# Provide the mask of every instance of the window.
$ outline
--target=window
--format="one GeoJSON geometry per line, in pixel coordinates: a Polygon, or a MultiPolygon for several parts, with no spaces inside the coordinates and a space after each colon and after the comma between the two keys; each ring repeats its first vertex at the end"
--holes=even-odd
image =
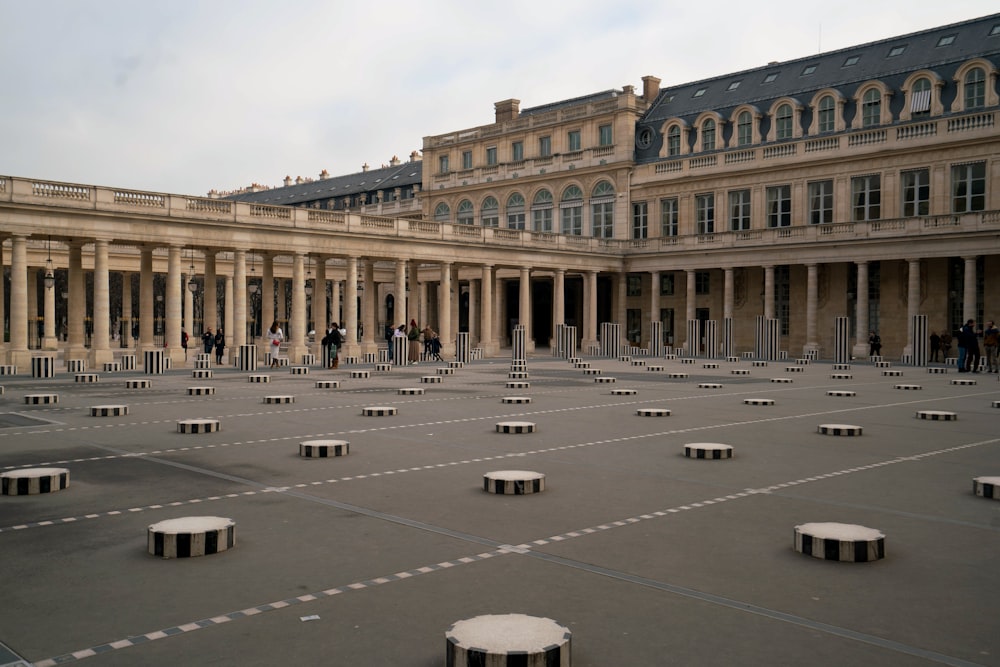
{"type": "Polygon", "coordinates": [[[675,292],[675,285],[674,274],[671,272],[664,272],[660,274],[660,295],[667,296],[673,296],[675,292]]]}
{"type": "Polygon", "coordinates": [[[457,220],[458,224],[474,225],[474,209],[470,200],[462,200],[459,205],[457,211],[457,220]]]}
{"type": "Polygon", "coordinates": [[[446,203],[442,202],[436,205],[434,216],[435,221],[440,222],[450,222],[450,207],[446,203]]]}
{"type": "Polygon", "coordinates": [[[488,196],[483,202],[481,208],[481,223],[483,227],[490,227],[495,228],[499,226],[499,205],[496,197],[488,196]]]}
{"type": "Polygon", "coordinates": [[[695,271],[695,291],[696,295],[706,295],[710,294],[710,272],[706,271],[695,271]]]}
{"type": "Polygon", "coordinates": [[[818,133],[831,132],[835,130],[835,121],[836,105],[833,97],[828,95],[821,98],[818,107],[818,133]]]}
{"type": "Polygon", "coordinates": [[[524,160],[524,147],[522,141],[517,141],[511,143],[511,160],[514,162],[519,162],[524,160]]]}
{"type": "Polygon", "coordinates": [[[766,194],[767,226],[770,228],[787,227],[791,225],[791,208],[790,185],[767,187],[766,194]]]}
{"type": "Polygon", "coordinates": [[[713,119],[707,119],[702,126],[702,150],[715,150],[716,125],[713,119]]]}
{"type": "Polygon", "coordinates": [[[462,151],[462,169],[465,170],[472,169],[473,164],[472,159],[472,151],[462,151]]]}
{"type": "Polygon", "coordinates": [[[561,230],[563,234],[581,236],[582,230],[583,191],[578,187],[574,185],[566,188],[562,195],[561,210],[561,230]]]}
{"type": "Polygon", "coordinates": [[[714,193],[707,193],[695,195],[696,215],[696,234],[709,234],[714,233],[714,193]]]}
{"type": "Polygon", "coordinates": [[[902,205],[902,216],[907,217],[929,215],[929,169],[906,171],[901,173],[902,205]]]}
{"type": "Polygon", "coordinates": [[[827,180],[823,181],[813,182],[808,183],[808,194],[809,216],[810,224],[821,224],[833,222],[833,184],[832,180],[827,180]]]}
{"type": "Polygon", "coordinates": [[[581,135],[579,130],[568,131],[567,140],[568,151],[581,151],[581,135]]]}
{"type": "Polygon", "coordinates": [[[1000,24],[995,24],[992,28],[988,35],[989,36],[996,36],[1000,35],[1000,24]]]}
{"type": "Polygon", "coordinates": [[[985,74],[982,68],[977,67],[972,69],[965,75],[963,88],[964,96],[964,110],[982,108],[985,104],[985,74]]]}
{"type": "Polygon", "coordinates": [[[614,188],[608,181],[601,181],[595,187],[592,193],[591,205],[592,209],[592,236],[602,238],[612,238],[614,225],[614,188]]]}
{"type": "Polygon", "coordinates": [[[868,128],[879,125],[881,121],[881,94],[879,90],[872,88],[864,92],[862,103],[862,127],[868,128]]]}
{"type": "Polygon", "coordinates": [[[599,126],[598,131],[599,136],[598,141],[599,146],[609,146],[613,145],[613,136],[612,125],[608,124],[599,126]]]}
{"type": "Polygon", "coordinates": [[[703,88],[696,90],[694,94],[693,95],[694,98],[698,98],[704,95],[707,89],[703,88]]]}
{"type": "Polygon", "coordinates": [[[443,155],[439,157],[439,174],[447,174],[449,171],[449,155],[443,155]]]}
{"type": "Polygon", "coordinates": [[[518,193],[512,193],[508,199],[506,207],[507,213],[507,228],[512,229],[524,230],[525,226],[525,201],[523,196],[518,193]]]}
{"type": "Polygon", "coordinates": [[[628,274],[627,279],[626,290],[627,296],[641,296],[641,274],[628,274]]]}
{"type": "Polygon", "coordinates": [[[633,202],[632,230],[632,239],[643,239],[648,238],[648,202],[633,202]]]}
{"type": "Polygon", "coordinates": [[[741,80],[737,80],[730,83],[731,84],[727,87],[727,91],[732,91],[738,89],[741,83],[741,80]]]}
{"type": "Polygon", "coordinates": [[[954,165],[951,170],[952,188],[952,213],[962,213],[985,210],[986,163],[984,162],[970,164],[954,165]]]}
{"type": "Polygon", "coordinates": [[[946,46],[950,45],[955,41],[956,35],[952,34],[953,35],[942,36],[938,41],[936,45],[938,47],[946,46]]]}
{"type": "Polygon", "coordinates": [[[811,75],[816,72],[817,66],[815,65],[807,65],[803,70],[801,74],[802,76],[806,76],[811,75]]]}
{"type": "Polygon", "coordinates": [[[668,129],[667,136],[667,156],[675,156],[680,154],[680,129],[678,125],[673,125],[668,129]]]}
{"type": "Polygon", "coordinates": [[[552,152],[551,145],[551,136],[544,136],[539,138],[539,157],[547,157],[551,156],[552,152]]]}
{"type": "Polygon", "coordinates": [[[729,192],[730,228],[731,231],[741,231],[750,229],[750,190],[738,190],[729,192]]]}
{"type": "Polygon", "coordinates": [[[743,111],[738,115],[737,122],[737,146],[746,146],[752,144],[753,138],[752,116],[749,111],[743,111]]]}
{"type": "Polygon", "coordinates": [[[906,49],[906,44],[901,46],[896,46],[890,49],[887,56],[888,58],[896,57],[903,54],[906,49]]]}
{"type": "Polygon", "coordinates": [[[851,178],[852,200],[852,218],[854,222],[876,220],[880,218],[880,175],[876,174],[851,178]]]}
{"type": "Polygon", "coordinates": [[[676,237],[678,234],[678,198],[666,198],[660,200],[661,210],[661,237],[676,237]]]}
{"type": "Polygon", "coordinates": [[[544,189],[535,194],[532,205],[533,231],[538,232],[551,233],[553,230],[552,226],[553,206],[553,196],[549,190],[544,189]]]}
{"type": "Polygon", "coordinates": [[[910,111],[912,115],[925,114],[930,111],[931,95],[931,83],[929,79],[925,77],[921,77],[914,82],[910,91],[910,111]]]}
{"type": "Polygon", "coordinates": [[[494,166],[498,164],[497,157],[497,147],[488,147],[486,150],[486,160],[487,166],[494,166]]]}
{"type": "Polygon", "coordinates": [[[763,83],[770,83],[776,80],[778,76],[778,73],[770,73],[764,78],[763,83]]]}
{"type": "Polygon", "coordinates": [[[859,62],[860,56],[849,56],[843,63],[842,67],[848,67],[856,65],[859,62]]]}
{"type": "Polygon", "coordinates": [[[778,107],[776,114],[776,139],[779,140],[792,138],[792,125],[793,118],[791,105],[787,104],[783,104],[778,107]]]}

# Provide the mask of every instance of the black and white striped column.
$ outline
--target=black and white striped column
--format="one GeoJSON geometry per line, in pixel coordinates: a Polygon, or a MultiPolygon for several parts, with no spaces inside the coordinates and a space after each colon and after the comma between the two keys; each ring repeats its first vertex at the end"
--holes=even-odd
{"type": "Polygon", "coordinates": [[[834,364],[849,364],[851,360],[851,345],[850,325],[848,317],[835,317],[834,344],[834,364]]]}
{"type": "Polygon", "coordinates": [[[238,345],[236,362],[237,368],[244,371],[255,371],[257,368],[257,349],[256,345],[250,344],[238,345]]]}
{"type": "Polygon", "coordinates": [[[600,347],[600,356],[608,358],[617,358],[621,352],[622,348],[621,341],[621,324],[609,322],[603,322],[600,327],[601,332],[600,347]]]}
{"type": "Polygon", "coordinates": [[[576,358],[577,342],[577,330],[575,326],[560,324],[556,326],[555,346],[553,352],[554,356],[564,359],[576,358]]]}
{"type": "Polygon", "coordinates": [[[729,317],[723,319],[722,346],[722,353],[725,358],[735,356],[735,354],[733,343],[733,318],[729,317]]]}
{"type": "Polygon", "coordinates": [[[651,357],[658,358],[662,356],[664,349],[662,335],[662,322],[658,321],[651,321],[649,347],[649,354],[651,357]]]}
{"type": "Polygon", "coordinates": [[[526,330],[524,325],[518,325],[513,328],[511,335],[512,345],[512,361],[526,361],[526,330]]]}
{"type": "Polygon", "coordinates": [[[32,357],[31,361],[33,378],[51,378],[55,376],[55,358],[51,356],[45,356],[41,357],[32,357]]]}
{"type": "Polygon", "coordinates": [[[712,359],[718,358],[718,328],[716,320],[707,320],[705,323],[705,357],[712,359]]]}
{"type": "Polygon", "coordinates": [[[395,336],[390,339],[390,345],[392,345],[393,359],[393,363],[398,366],[405,366],[407,363],[408,341],[407,337],[403,336],[395,336]]]}
{"type": "Polygon", "coordinates": [[[689,357],[695,357],[699,356],[700,338],[700,322],[696,319],[686,320],[687,338],[685,342],[686,352],[689,357]]]}
{"type": "Polygon", "coordinates": [[[470,334],[467,332],[460,332],[456,334],[456,346],[455,350],[456,360],[460,362],[465,363],[470,361],[471,345],[470,334]]]}
{"type": "Polygon", "coordinates": [[[927,324],[927,315],[916,315],[911,318],[912,362],[914,366],[923,367],[927,366],[929,354],[929,344],[927,324]]]}
{"type": "Polygon", "coordinates": [[[137,366],[137,359],[135,354],[124,354],[120,356],[120,361],[122,370],[136,370],[137,366]]]}
{"type": "Polygon", "coordinates": [[[163,351],[159,349],[144,350],[144,374],[163,374],[166,369],[163,351]]]}
{"type": "Polygon", "coordinates": [[[534,617],[521,614],[506,614],[502,615],[484,615],[456,622],[446,631],[446,667],[571,667],[571,632],[565,627],[548,618],[534,617]]]}

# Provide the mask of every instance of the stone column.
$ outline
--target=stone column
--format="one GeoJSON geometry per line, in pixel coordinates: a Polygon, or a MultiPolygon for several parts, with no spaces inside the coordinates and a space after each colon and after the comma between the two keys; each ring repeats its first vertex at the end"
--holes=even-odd
{"type": "Polygon", "coordinates": [[[423,328],[429,324],[430,324],[428,308],[428,284],[425,282],[420,282],[418,288],[419,295],[418,312],[419,316],[417,321],[421,323],[421,328],[423,328]]]}
{"type": "Polygon", "coordinates": [[[856,341],[852,351],[852,356],[859,359],[867,359],[869,350],[868,341],[868,330],[869,324],[868,313],[869,309],[868,288],[868,261],[861,261],[857,263],[856,298],[856,341]]]}
{"type": "Polygon", "coordinates": [[[233,352],[234,340],[234,331],[235,327],[234,318],[234,293],[233,276],[228,274],[224,276],[224,299],[223,330],[227,348],[226,352],[232,357],[237,354],[233,352]]]}
{"type": "Polygon", "coordinates": [[[452,332],[452,339],[456,338],[456,335],[459,330],[459,313],[461,306],[460,293],[461,295],[460,267],[453,263],[452,266],[452,287],[454,294],[452,302],[450,331],[452,332]]]}
{"type": "Polygon", "coordinates": [[[763,311],[765,319],[773,319],[775,315],[774,284],[774,265],[764,265],[764,296],[763,311]]]}
{"type": "Polygon", "coordinates": [[[316,258],[316,270],[313,288],[312,301],[312,308],[315,332],[314,341],[312,348],[313,353],[324,368],[328,365],[327,360],[322,357],[322,340],[326,333],[330,320],[327,310],[327,293],[326,258],[321,255],[316,258]]]}
{"type": "Polygon", "coordinates": [[[696,319],[696,296],[695,271],[688,268],[685,272],[686,278],[685,319],[688,321],[696,319]]]}
{"type": "Polygon", "coordinates": [[[127,349],[132,347],[132,316],[133,318],[132,305],[131,272],[122,272],[122,313],[121,324],[119,327],[119,334],[121,337],[120,346],[127,349]]]}
{"type": "Polygon", "coordinates": [[[583,350],[589,352],[590,347],[597,344],[597,271],[587,271],[584,286],[584,331],[582,343],[583,350]]]}
{"type": "Polygon", "coordinates": [[[45,350],[58,350],[55,300],[56,296],[56,290],[54,286],[44,289],[43,299],[44,301],[44,336],[41,347],[45,350]]]}
{"type": "Polygon", "coordinates": [[[38,299],[37,288],[39,275],[43,271],[40,269],[28,269],[28,274],[26,282],[27,294],[27,311],[28,333],[29,349],[32,335],[38,333],[38,299]]]}
{"type": "Polygon", "coordinates": [[[553,302],[552,337],[550,340],[550,347],[553,349],[555,345],[554,338],[557,334],[559,325],[565,324],[565,270],[561,268],[557,268],[554,272],[553,281],[553,302]]]}
{"type": "Polygon", "coordinates": [[[110,349],[110,303],[108,256],[109,245],[107,240],[99,239],[95,241],[94,262],[93,324],[93,337],[91,347],[90,362],[93,368],[97,369],[101,364],[113,361],[113,353],[110,349]]]}
{"type": "Polygon", "coordinates": [[[233,343],[232,350],[234,357],[238,352],[239,346],[247,344],[247,292],[246,269],[246,250],[234,250],[233,282],[233,343]]]}
{"type": "Polygon", "coordinates": [[[405,323],[408,331],[410,318],[407,317],[407,302],[406,289],[407,267],[407,260],[400,259],[395,262],[395,280],[394,293],[395,305],[394,318],[400,321],[392,324],[405,323]]]}
{"type": "Polygon", "coordinates": [[[480,296],[480,281],[473,278],[468,281],[469,287],[468,314],[468,325],[471,345],[476,347],[480,338],[479,328],[480,316],[479,312],[480,296]]]}
{"type": "Polygon", "coordinates": [[[343,323],[343,318],[341,315],[341,289],[344,281],[336,280],[331,280],[331,294],[330,311],[327,317],[331,323],[335,323],[340,327],[343,323]]]}
{"type": "Polygon", "coordinates": [[[535,349],[533,334],[533,328],[531,320],[531,294],[530,269],[521,266],[519,274],[519,312],[518,310],[519,323],[525,327],[526,341],[526,352],[531,352],[535,349]]]}
{"type": "Polygon", "coordinates": [[[153,247],[143,246],[140,251],[140,290],[139,319],[140,329],[139,348],[141,352],[155,348],[154,333],[155,312],[154,305],[153,247]]]}
{"type": "Polygon", "coordinates": [[[649,316],[648,316],[650,336],[646,336],[647,344],[652,343],[652,323],[660,321],[659,313],[660,303],[660,271],[651,271],[650,276],[649,316]]]}
{"type": "Polygon", "coordinates": [[[289,319],[287,309],[287,282],[284,277],[280,277],[277,282],[277,302],[275,310],[275,317],[281,322],[287,323],[289,319]]]}
{"type": "Polygon", "coordinates": [[[734,268],[724,268],[724,285],[723,318],[733,318],[734,308],[734,268]]]}
{"type": "Polygon", "coordinates": [[[358,315],[357,292],[358,284],[357,279],[358,259],[354,257],[347,257],[347,263],[344,296],[345,317],[346,323],[341,327],[346,329],[345,344],[345,355],[352,356],[358,356],[360,349],[357,338],[358,315]]]}
{"type": "Polygon", "coordinates": [[[211,328],[214,335],[218,326],[218,296],[216,251],[211,248],[206,248],[204,262],[203,328],[211,328]]]}
{"type": "Polygon", "coordinates": [[[261,330],[263,331],[270,327],[276,319],[275,312],[275,293],[274,274],[273,267],[274,257],[268,253],[264,253],[262,259],[261,318],[261,330]]]}
{"type": "Polygon", "coordinates": [[[976,256],[971,257],[963,257],[964,264],[964,268],[962,320],[962,325],[970,319],[975,319],[977,315],[976,281],[977,277],[976,264],[976,256]]]}
{"type": "MultiPolygon", "coordinates": [[[[3,244],[5,239],[4,235],[0,235],[0,351],[5,351],[7,346],[2,333],[6,316],[5,303],[5,285],[2,279],[4,272],[4,248],[3,244]]],[[[1,359],[4,355],[0,354],[1,359]]]]}
{"type": "Polygon", "coordinates": [[[616,273],[615,278],[614,319],[620,326],[623,336],[622,340],[623,344],[627,341],[628,336],[627,327],[627,282],[628,274],[624,273],[616,273]]]}
{"type": "Polygon", "coordinates": [[[374,268],[374,261],[370,258],[365,261],[364,268],[364,288],[362,292],[363,336],[362,334],[361,348],[362,354],[377,352],[377,336],[381,337],[381,332],[376,332],[376,305],[378,298],[378,286],[375,281],[374,268]]]}
{"type": "Polygon", "coordinates": [[[494,335],[494,322],[493,318],[494,310],[493,292],[494,282],[492,265],[482,265],[480,317],[481,316],[480,328],[481,334],[479,345],[483,350],[484,356],[490,356],[496,353],[496,345],[494,335]]]}
{"type": "Polygon", "coordinates": [[[903,353],[912,356],[914,343],[912,324],[913,318],[919,314],[920,296],[920,259],[908,259],[908,280],[907,303],[907,316],[905,328],[907,332],[907,343],[903,353]]]}
{"type": "Polygon", "coordinates": [[[166,284],[165,308],[165,342],[168,353],[175,367],[183,364],[185,359],[184,351],[181,347],[181,330],[182,324],[181,315],[182,299],[181,246],[171,245],[168,249],[168,272],[166,284]]]}
{"type": "Polygon", "coordinates": [[[194,295],[188,288],[188,282],[194,277],[189,269],[189,273],[182,275],[183,309],[184,313],[183,318],[183,327],[189,336],[189,349],[195,351],[200,341],[200,332],[195,333],[194,326],[194,295]]]}
{"type": "Polygon", "coordinates": [[[305,275],[304,271],[305,257],[304,253],[296,252],[293,259],[292,308],[288,353],[290,362],[294,364],[301,363],[302,355],[307,352],[306,344],[307,336],[305,281],[305,275]]]}
{"type": "Polygon", "coordinates": [[[816,352],[819,348],[817,337],[818,282],[818,265],[814,263],[806,264],[807,272],[806,319],[806,343],[803,349],[803,353],[816,352]]]}
{"type": "Polygon", "coordinates": [[[18,365],[20,372],[30,371],[30,364],[31,354],[28,348],[28,329],[27,288],[28,273],[27,266],[27,237],[22,235],[13,235],[12,240],[11,268],[10,321],[10,345],[8,349],[8,364],[18,365]]]}
{"type": "Polygon", "coordinates": [[[420,329],[423,329],[426,323],[419,301],[423,293],[419,288],[419,265],[415,260],[411,260],[408,264],[408,276],[409,292],[407,296],[407,322],[411,319],[416,320],[420,329]]]}
{"type": "Polygon", "coordinates": [[[439,294],[438,314],[439,336],[442,346],[442,353],[453,354],[454,350],[453,334],[451,329],[452,313],[451,291],[452,277],[452,262],[442,262],[441,267],[441,276],[439,294]]]}
{"type": "Polygon", "coordinates": [[[68,272],[67,335],[67,347],[65,359],[87,359],[88,352],[85,346],[85,327],[86,305],[85,276],[82,266],[82,243],[78,241],[69,242],[68,272]]]}

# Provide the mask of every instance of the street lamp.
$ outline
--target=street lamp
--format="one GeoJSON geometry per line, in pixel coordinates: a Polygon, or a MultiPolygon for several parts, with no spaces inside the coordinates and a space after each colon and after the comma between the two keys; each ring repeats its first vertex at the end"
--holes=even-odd
{"type": "Polygon", "coordinates": [[[47,256],[45,272],[43,280],[45,288],[49,290],[53,289],[55,284],[55,278],[51,256],[51,236],[49,236],[47,242],[47,256]]]}
{"type": "Polygon", "coordinates": [[[190,257],[189,280],[187,284],[187,288],[192,294],[196,294],[198,290],[198,285],[194,275],[193,253],[194,251],[192,247],[190,257]]]}

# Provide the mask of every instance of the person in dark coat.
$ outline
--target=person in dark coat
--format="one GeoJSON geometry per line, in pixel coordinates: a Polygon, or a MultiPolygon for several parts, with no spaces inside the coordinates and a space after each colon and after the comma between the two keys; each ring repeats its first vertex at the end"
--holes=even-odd
{"type": "Polygon", "coordinates": [[[214,346],[215,337],[210,327],[203,333],[202,338],[204,351],[206,354],[210,354],[214,346]]]}
{"type": "Polygon", "coordinates": [[[959,372],[968,372],[979,373],[978,368],[981,354],[977,334],[975,330],[975,319],[969,319],[959,332],[959,345],[960,349],[959,368],[959,372]],[[964,349],[965,355],[961,354],[962,349],[964,349]]]}
{"type": "Polygon", "coordinates": [[[225,348],[225,336],[222,328],[220,327],[217,331],[214,340],[214,346],[217,364],[223,364],[223,356],[225,348]]]}

